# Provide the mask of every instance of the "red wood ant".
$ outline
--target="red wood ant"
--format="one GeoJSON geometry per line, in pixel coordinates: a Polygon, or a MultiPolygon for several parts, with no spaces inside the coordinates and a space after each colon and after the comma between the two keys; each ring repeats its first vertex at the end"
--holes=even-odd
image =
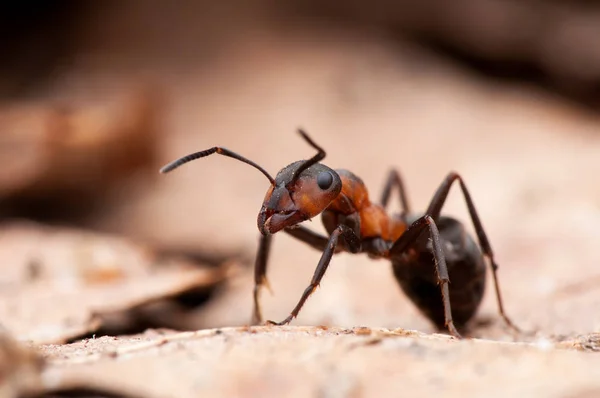
{"type": "Polygon", "coordinates": [[[298,315],[305,302],[319,285],[334,253],[344,251],[352,253],[365,253],[371,258],[383,258],[391,261],[395,277],[404,292],[427,318],[440,330],[446,328],[454,336],[460,338],[459,330],[473,317],[481,302],[485,288],[486,275],[485,256],[489,260],[492,269],[499,313],[509,327],[518,330],[505,313],[500,292],[493,252],[466,185],[459,174],[451,171],[436,191],[425,213],[421,215],[411,212],[401,177],[396,170],[392,170],[387,179],[379,204],[372,203],[362,180],[351,172],[343,169],[334,170],[319,162],[327,155],[301,128],[298,133],[318,152],[312,158],[295,162],[282,169],[274,178],[259,165],[223,147],[217,147],[185,156],[166,165],[159,171],[166,173],[190,161],[217,153],[246,163],[261,171],[269,180],[270,184],[257,218],[257,223],[261,236],[255,264],[255,275],[253,323],[262,323],[259,295],[262,288],[268,286],[266,271],[272,235],[282,230],[323,253],[309,285],[288,317],[281,322],[267,322],[278,325],[287,324],[298,315]],[[454,181],[459,181],[480,245],[480,249],[457,219],[441,215],[441,210],[454,181]],[[298,224],[320,214],[329,237],[323,236],[298,224]],[[402,213],[388,216],[386,209],[393,187],[399,191],[402,213]]]}

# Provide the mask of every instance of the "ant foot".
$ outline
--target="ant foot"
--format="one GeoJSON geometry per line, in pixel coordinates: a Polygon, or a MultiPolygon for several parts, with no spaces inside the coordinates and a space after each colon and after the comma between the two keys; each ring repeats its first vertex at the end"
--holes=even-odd
{"type": "Polygon", "coordinates": [[[524,331],[511,321],[511,319],[506,316],[507,315],[501,314],[502,317],[506,326],[513,331],[518,334],[528,334],[528,332],[524,331]]]}
{"type": "Polygon", "coordinates": [[[262,314],[259,306],[255,306],[255,307],[252,313],[250,323],[254,326],[262,324],[263,322],[262,314]]]}
{"type": "Polygon", "coordinates": [[[505,326],[512,332],[514,336],[519,336],[532,337],[536,335],[539,331],[540,330],[528,330],[517,327],[516,325],[511,322],[505,322],[505,326]]]}
{"type": "Polygon", "coordinates": [[[291,315],[284,320],[280,322],[276,322],[269,320],[268,319],[265,323],[265,325],[272,326],[283,326],[289,324],[293,318],[293,316],[291,315]]]}
{"type": "Polygon", "coordinates": [[[460,340],[460,339],[464,339],[463,338],[456,328],[452,322],[451,322],[446,325],[448,330],[453,337],[460,340]]]}

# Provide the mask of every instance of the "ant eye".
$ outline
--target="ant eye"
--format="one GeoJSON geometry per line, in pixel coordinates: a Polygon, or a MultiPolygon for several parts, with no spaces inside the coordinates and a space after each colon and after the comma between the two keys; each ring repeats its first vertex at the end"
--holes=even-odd
{"type": "Polygon", "coordinates": [[[326,171],[319,173],[317,177],[317,183],[320,188],[324,190],[330,188],[333,182],[333,177],[331,173],[327,171],[326,171]]]}

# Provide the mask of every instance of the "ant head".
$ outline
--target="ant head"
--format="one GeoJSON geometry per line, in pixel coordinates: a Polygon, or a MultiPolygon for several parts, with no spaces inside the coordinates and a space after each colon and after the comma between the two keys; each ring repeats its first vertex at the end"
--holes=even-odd
{"type": "Polygon", "coordinates": [[[315,216],[322,212],[340,193],[342,185],[339,175],[333,170],[326,166],[319,163],[326,155],[325,151],[312,141],[304,131],[298,130],[302,137],[314,148],[318,151],[316,155],[309,159],[292,163],[280,171],[274,180],[261,166],[242,156],[223,147],[215,147],[187,155],[172,162],[161,168],[160,173],[167,173],[191,161],[211,155],[215,153],[232,158],[250,165],[258,170],[268,178],[271,184],[265,198],[257,220],[259,230],[263,235],[275,233],[286,227],[291,227],[315,216]]]}
{"type": "Polygon", "coordinates": [[[341,193],[342,185],[340,177],[334,170],[318,162],[326,156],[324,150],[314,143],[303,130],[299,130],[300,135],[314,148],[319,152],[310,159],[292,163],[280,171],[267,192],[257,220],[259,230],[263,234],[273,234],[287,227],[292,227],[321,213],[341,193]]]}

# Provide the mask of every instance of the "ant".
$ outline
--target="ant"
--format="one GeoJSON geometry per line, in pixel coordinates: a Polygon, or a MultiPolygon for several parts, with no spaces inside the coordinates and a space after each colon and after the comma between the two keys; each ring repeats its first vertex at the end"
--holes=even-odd
{"type": "Polygon", "coordinates": [[[372,259],[383,258],[391,261],[394,275],[401,288],[423,314],[440,330],[447,329],[451,335],[461,339],[457,326],[462,329],[477,311],[485,292],[486,273],[485,256],[491,264],[499,312],[506,324],[514,330],[519,331],[504,311],[493,252],[468,190],[460,174],[450,172],[435,193],[425,213],[421,215],[411,212],[400,174],[395,170],[390,170],[379,204],[370,202],[365,184],[359,177],[345,169],[332,169],[321,163],[327,153],[300,128],[298,133],[318,153],[311,158],[294,162],[282,169],[274,178],[258,164],[223,147],[215,147],[185,156],[166,165],[159,172],[166,173],[190,161],[217,153],[249,164],[264,174],[271,182],[256,221],[261,234],[255,265],[253,324],[262,323],[259,295],[262,288],[269,287],[266,276],[268,258],[273,234],[282,230],[319,251],[322,255],[309,285],[288,317],[281,322],[266,321],[268,324],[283,325],[290,323],[298,314],[306,301],[319,285],[334,254],[344,251],[351,253],[365,253],[372,259]],[[455,181],[459,181],[480,245],[480,249],[458,220],[440,214],[451,187],[455,181]],[[329,237],[324,236],[298,224],[320,214],[329,237]],[[393,188],[398,189],[402,210],[400,214],[388,215],[386,208],[393,188]]]}

